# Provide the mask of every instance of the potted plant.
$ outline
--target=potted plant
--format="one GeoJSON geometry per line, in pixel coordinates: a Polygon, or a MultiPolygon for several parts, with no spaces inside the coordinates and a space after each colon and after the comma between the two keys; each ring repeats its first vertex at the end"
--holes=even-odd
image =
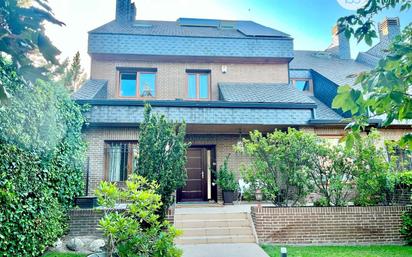
{"type": "Polygon", "coordinates": [[[238,183],[234,174],[233,171],[228,168],[228,164],[229,154],[225,159],[223,165],[220,166],[216,181],[217,185],[222,189],[223,195],[224,204],[233,204],[234,194],[238,187],[238,183]]]}

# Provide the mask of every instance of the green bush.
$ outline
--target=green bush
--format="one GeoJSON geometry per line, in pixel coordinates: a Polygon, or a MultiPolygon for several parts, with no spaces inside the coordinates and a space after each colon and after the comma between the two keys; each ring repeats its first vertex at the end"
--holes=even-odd
{"type": "Polygon", "coordinates": [[[353,179],[353,173],[354,165],[352,160],[343,147],[330,145],[326,144],[326,142],[320,140],[311,151],[311,157],[308,162],[309,167],[307,170],[311,182],[317,190],[322,196],[322,198],[314,203],[320,206],[345,206],[350,196],[350,192],[354,189],[352,185],[353,179]]]}
{"type": "Polygon", "coordinates": [[[229,156],[227,156],[224,161],[224,163],[220,166],[219,170],[216,175],[216,182],[218,186],[223,190],[221,191],[236,191],[238,188],[238,183],[235,176],[234,172],[228,168],[228,162],[229,156]]]}
{"type": "Polygon", "coordinates": [[[409,210],[403,213],[402,218],[402,226],[400,232],[404,237],[408,245],[412,245],[412,209],[409,210]]]}
{"type": "Polygon", "coordinates": [[[244,167],[242,172],[246,182],[251,184],[253,188],[260,188],[265,196],[278,206],[286,206],[295,205],[303,200],[311,190],[312,185],[310,183],[307,174],[307,164],[310,158],[310,154],[316,143],[316,136],[298,131],[294,129],[290,129],[286,132],[282,132],[277,130],[264,136],[258,131],[250,132],[250,139],[244,139],[242,146],[237,146],[237,151],[245,153],[251,158],[251,165],[244,167]]]}
{"type": "Polygon", "coordinates": [[[82,193],[83,183],[83,176],[82,167],[84,159],[85,145],[81,137],[81,129],[84,122],[80,107],[73,103],[66,91],[59,87],[41,81],[29,87],[24,84],[9,64],[0,58],[0,80],[5,81],[4,76],[8,77],[7,89],[11,96],[4,105],[0,106],[0,256],[39,256],[46,248],[57,240],[65,231],[66,211],[72,204],[73,198],[82,193]]]}
{"type": "Polygon", "coordinates": [[[353,174],[355,178],[356,190],[357,194],[355,200],[355,205],[366,206],[382,204],[386,205],[391,204],[392,194],[393,196],[394,185],[388,180],[391,173],[390,163],[386,160],[386,154],[383,148],[379,147],[380,143],[380,136],[376,131],[372,131],[368,136],[360,137],[355,141],[351,150],[350,155],[354,163],[354,169],[353,174]]]}
{"type": "Polygon", "coordinates": [[[98,198],[99,204],[107,208],[113,208],[118,201],[126,201],[128,204],[125,211],[119,212],[106,209],[104,217],[100,220],[99,224],[107,240],[108,257],[116,256],[123,257],[129,256],[154,257],[178,257],[182,255],[182,251],[175,246],[174,239],[181,233],[168,223],[168,221],[161,221],[161,217],[157,213],[162,205],[161,196],[155,193],[160,186],[155,182],[149,182],[146,178],[133,174],[126,183],[126,189],[118,189],[115,184],[103,181],[95,192],[98,198]]]}
{"type": "Polygon", "coordinates": [[[185,185],[187,176],[185,167],[186,163],[186,154],[188,146],[185,142],[185,124],[176,124],[168,121],[164,115],[153,114],[150,106],[146,104],[144,114],[144,120],[140,126],[139,137],[139,145],[138,174],[145,177],[151,181],[156,181],[159,185],[157,193],[161,195],[163,204],[160,210],[163,218],[166,214],[168,209],[173,202],[171,195],[178,189],[185,185]]]}

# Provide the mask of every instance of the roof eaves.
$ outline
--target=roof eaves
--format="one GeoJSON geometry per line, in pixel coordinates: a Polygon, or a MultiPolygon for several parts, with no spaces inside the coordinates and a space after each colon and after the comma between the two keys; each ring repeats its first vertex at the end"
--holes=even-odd
{"type": "Polygon", "coordinates": [[[235,108],[258,109],[314,109],[318,106],[314,103],[270,103],[248,102],[237,102],[215,101],[209,101],[205,102],[193,101],[169,100],[154,100],[150,101],[134,100],[106,99],[95,99],[87,100],[81,99],[76,101],[77,103],[82,104],[88,104],[98,106],[144,106],[145,104],[149,104],[154,107],[174,107],[213,108],[235,108]]]}

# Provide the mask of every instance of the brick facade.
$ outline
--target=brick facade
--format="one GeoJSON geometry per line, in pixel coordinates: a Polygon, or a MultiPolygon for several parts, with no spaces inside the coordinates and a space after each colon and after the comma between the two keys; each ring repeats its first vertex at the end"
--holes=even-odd
{"type": "MultiPolygon", "coordinates": [[[[104,149],[105,141],[134,141],[138,140],[138,127],[134,128],[88,128],[84,130],[85,138],[88,144],[88,157],[90,158],[89,169],[89,195],[93,195],[93,193],[98,184],[104,179],[105,169],[105,158],[104,149]]],[[[234,152],[233,147],[240,140],[238,135],[187,135],[187,141],[194,145],[211,145],[216,147],[216,166],[218,170],[226,156],[230,154],[229,164],[229,168],[235,171],[238,177],[240,177],[240,171],[242,166],[248,164],[250,161],[248,157],[234,152]]],[[[340,128],[316,128],[306,127],[300,129],[307,132],[315,133],[323,137],[332,139],[340,137],[345,132],[340,128]]],[[[411,131],[406,129],[381,129],[382,140],[399,140],[402,135],[411,131]]],[[[220,200],[221,194],[218,194],[220,200]]]]}
{"type": "Polygon", "coordinates": [[[218,100],[219,96],[217,83],[231,82],[242,83],[288,83],[288,64],[227,64],[205,63],[144,62],[108,60],[93,58],[91,68],[91,79],[99,79],[108,80],[108,98],[115,98],[117,93],[116,83],[118,74],[115,67],[134,67],[157,68],[156,85],[156,99],[163,100],[168,100],[183,99],[187,98],[187,78],[186,69],[205,69],[211,71],[211,100],[218,100]],[[222,73],[222,65],[227,65],[227,73],[222,73]]]}
{"type": "Polygon", "coordinates": [[[262,208],[252,207],[252,217],[258,237],[260,243],[293,244],[367,244],[404,244],[403,240],[399,232],[401,225],[401,216],[403,211],[407,210],[407,207],[398,207],[394,206],[388,207],[378,206],[380,207],[341,207],[319,208],[315,207],[287,208],[262,208]]]}
{"type": "MultiPolygon", "coordinates": [[[[104,213],[102,210],[94,209],[72,209],[69,214],[69,231],[68,236],[102,236],[102,232],[98,229],[99,225],[98,224],[100,219],[103,217],[104,213]]],[[[174,208],[169,208],[166,218],[169,222],[174,223],[174,208]]],[[[116,211],[121,212],[125,209],[114,209],[110,211],[116,211]]]]}

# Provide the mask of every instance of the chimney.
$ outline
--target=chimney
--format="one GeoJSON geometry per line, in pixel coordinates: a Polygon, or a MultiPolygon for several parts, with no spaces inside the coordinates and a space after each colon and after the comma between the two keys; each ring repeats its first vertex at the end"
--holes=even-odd
{"type": "Polygon", "coordinates": [[[116,21],[123,23],[134,21],[136,17],[136,10],[135,3],[131,3],[131,0],[116,0],[116,21]]]}
{"type": "Polygon", "coordinates": [[[330,52],[341,59],[351,59],[350,47],[350,43],[348,38],[345,36],[344,32],[340,33],[340,29],[339,29],[338,25],[335,25],[332,30],[332,42],[330,46],[326,49],[326,51],[330,52]]]}
{"type": "Polygon", "coordinates": [[[400,21],[398,17],[389,18],[387,17],[380,23],[378,23],[380,41],[383,41],[388,39],[391,40],[395,37],[400,34],[400,21]]]}

